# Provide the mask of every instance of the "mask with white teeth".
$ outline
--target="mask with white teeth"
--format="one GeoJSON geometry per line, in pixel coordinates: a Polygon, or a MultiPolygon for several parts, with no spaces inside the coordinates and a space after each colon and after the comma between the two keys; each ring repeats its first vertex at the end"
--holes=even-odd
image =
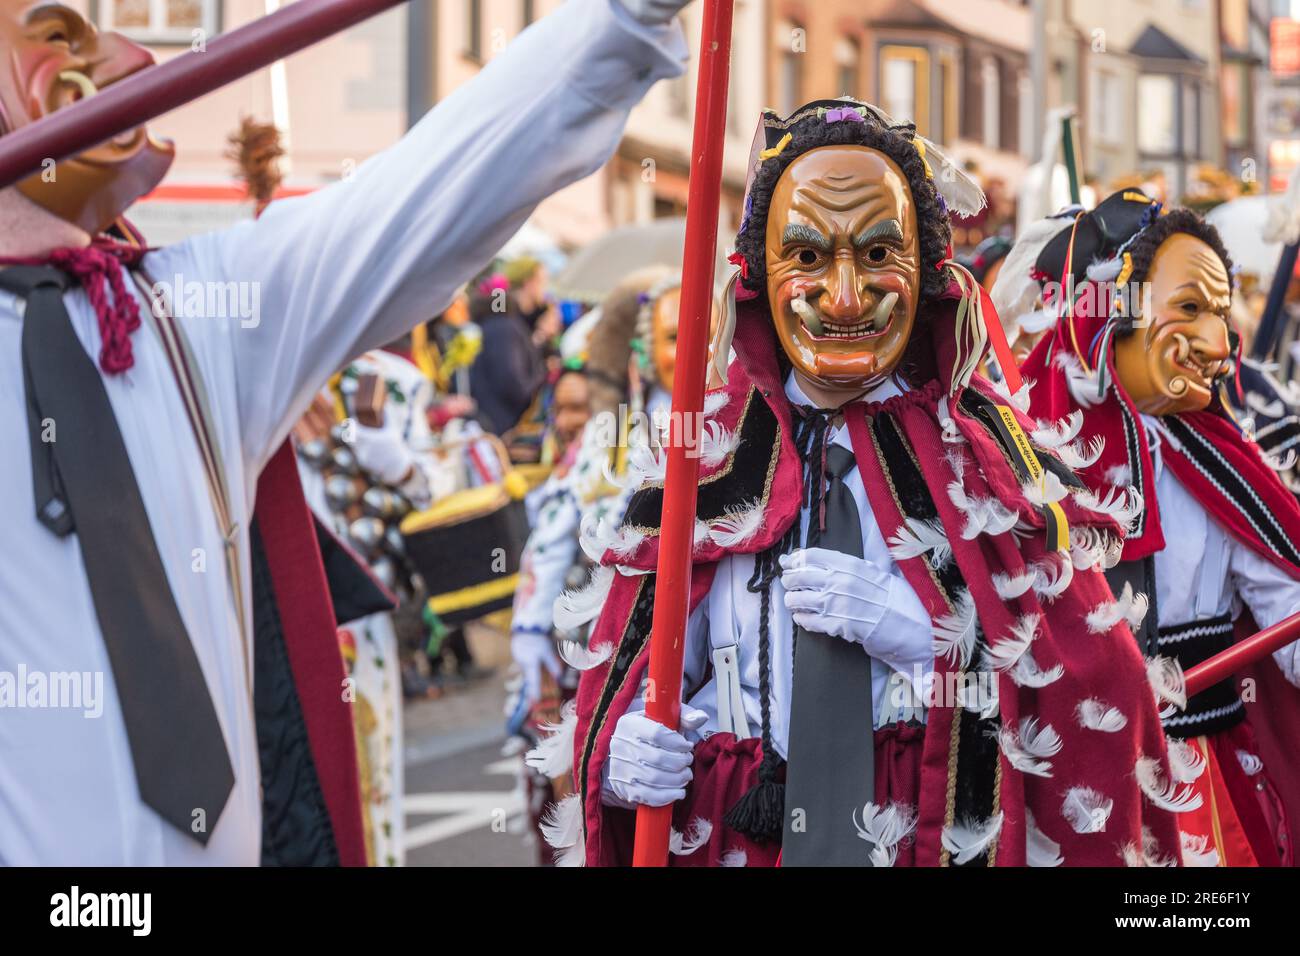
{"type": "Polygon", "coordinates": [[[889,377],[904,356],[914,323],[919,297],[921,261],[915,205],[904,172],[886,154],[862,145],[816,147],[794,160],[782,174],[771,196],[766,225],[766,284],[778,338],[797,375],[825,390],[865,390],[889,377]]]}
{"type": "MultiPolygon", "coordinates": [[[[19,129],[82,99],[96,95],[100,89],[152,64],[152,53],[114,32],[101,33],[70,7],[30,0],[0,0],[0,135],[19,129]]],[[[106,230],[133,202],[159,184],[175,158],[172,143],[154,138],[145,127],[137,127],[54,164],[47,162],[41,171],[18,183],[15,188],[30,200],[55,215],[93,234],[106,230]]]]}

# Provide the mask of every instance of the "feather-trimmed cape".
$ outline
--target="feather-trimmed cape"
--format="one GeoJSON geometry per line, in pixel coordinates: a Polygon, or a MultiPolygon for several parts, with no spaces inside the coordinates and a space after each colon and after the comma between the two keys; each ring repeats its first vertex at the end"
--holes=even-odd
{"type": "MultiPolygon", "coordinates": [[[[982,379],[948,397],[948,383],[938,373],[928,384],[882,403],[849,405],[845,418],[876,522],[894,547],[900,568],[936,622],[935,686],[955,689],[968,674],[984,668],[997,692],[998,708],[963,709],[955,692],[941,692],[928,713],[915,840],[917,863],[1119,865],[1139,847],[1177,860],[1180,839],[1175,816],[1144,797],[1134,770],[1146,758],[1169,781],[1165,744],[1144,664],[1122,614],[1117,614],[1099,566],[1118,555],[1121,529],[1110,516],[1082,507],[1072,494],[1083,488],[1055,454],[1038,445],[1032,449],[1049,475],[1042,486],[1026,485],[989,417],[991,405],[1010,404],[982,379]],[[1043,499],[1056,500],[1070,524],[1069,552],[1047,552],[1043,499]],[[1105,626],[1090,628],[1084,622],[1100,612],[1105,626]]],[[[769,548],[798,517],[803,471],[791,437],[791,409],[780,378],[775,337],[765,307],[751,302],[740,305],[734,344],[737,356],[725,392],[711,394],[717,431],[730,436],[729,451],[701,473],[691,607],[705,599],[721,557],[769,548]]],[[[633,497],[623,526],[603,560],[619,567],[590,641],[593,648],[611,647],[609,659],[582,675],[574,743],[576,792],[563,812],[564,858],[594,865],[626,864],[613,815],[629,812],[601,806],[600,781],[615,724],[639,691],[647,666],[662,484],[652,479],[633,497]]],[[[918,333],[935,343],[929,358],[936,368],[953,367],[957,302],[951,294],[918,316],[918,333]]],[[[715,819],[711,838],[725,851],[737,835],[715,819]]]]}

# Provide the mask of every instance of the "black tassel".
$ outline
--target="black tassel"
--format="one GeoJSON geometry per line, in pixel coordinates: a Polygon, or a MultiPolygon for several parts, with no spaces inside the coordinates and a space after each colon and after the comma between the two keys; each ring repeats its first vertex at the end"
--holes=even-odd
{"type": "Polygon", "coordinates": [[[724,819],[727,826],[757,842],[763,843],[779,841],[783,833],[785,796],[783,783],[773,780],[762,780],[760,770],[760,780],[737,801],[727,813],[724,819]]]}

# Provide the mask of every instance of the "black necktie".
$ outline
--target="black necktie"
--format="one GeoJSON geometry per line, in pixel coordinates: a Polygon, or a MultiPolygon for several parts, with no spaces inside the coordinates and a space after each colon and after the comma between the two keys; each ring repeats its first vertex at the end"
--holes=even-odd
{"type": "Polygon", "coordinates": [[[74,282],[66,273],[49,266],[19,266],[0,271],[0,287],[26,299],[21,345],[37,518],[60,538],[76,531],[98,621],[106,646],[130,744],[141,799],[171,824],[206,845],[234,785],[234,774],[220,726],[201,668],[170,588],[128,455],[100,374],[79,341],[63,302],[63,292],[74,282]]]}
{"type": "MultiPolygon", "coordinates": [[[[782,864],[788,866],[870,866],[870,844],[859,838],[853,820],[874,797],[874,753],[871,661],[860,645],[836,637],[797,628],[786,778],[782,864]]],[[[859,511],[844,478],[856,466],[852,452],[832,443],[826,447],[824,528],[816,504],[809,516],[808,545],[862,557],[863,547],[859,511]]],[[[809,480],[817,480],[814,468],[809,480]]]]}

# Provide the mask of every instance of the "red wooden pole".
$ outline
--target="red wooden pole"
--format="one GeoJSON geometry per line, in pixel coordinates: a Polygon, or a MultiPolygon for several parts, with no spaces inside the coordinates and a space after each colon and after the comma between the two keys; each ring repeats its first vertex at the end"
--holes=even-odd
{"type": "Polygon", "coordinates": [[[1287,618],[1235,644],[1226,650],[1191,668],[1185,673],[1186,691],[1189,697],[1223,680],[1276,650],[1300,638],[1300,611],[1287,618]]]}
{"type": "Polygon", "coordinates": [[[269,15],[213,39],[202,52],[192,50],[165,63],[141,71],[107,87],[95,95],[75,103],[0,138],[0,188],[4,188],[40,170],[45,159],[62,160],[137,126],[394,6],[405,0],[298,0],[269,15]]]}
{"type": "MultiPolygon", "coordinates": [[[[699,464],[699,445],[713,293],[730,59],[733,0],[705,0],[704,5],[688,198],[676,365],[651,639],[646,715],[675,730],[679,727],[685,628],[688,611],[699,464]]],[[[635,866],[663,866],[667,864],[672,805],[656,808],[640,806],[637,813],[634,858],[635,866]]]]}

